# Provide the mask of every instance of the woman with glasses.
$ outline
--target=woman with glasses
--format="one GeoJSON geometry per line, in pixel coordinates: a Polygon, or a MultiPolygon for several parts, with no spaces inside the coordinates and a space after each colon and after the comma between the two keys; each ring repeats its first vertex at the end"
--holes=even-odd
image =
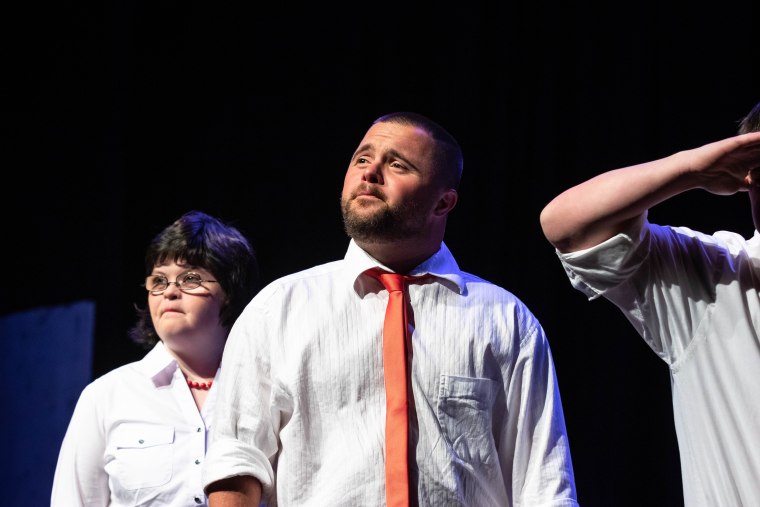
{"type": "Polygon", "coordinates": [[[151,349],[143,359],[117,368],[90,383],[80,395],[60,450],[51,497],[51,507],[150,505],[175,506],[196,506],[208,504],[202,489],[201,471],[207,446],[216,389],[215,384],[227,335],[233,323],[256,292],[259,281],[258,265],[252,245],[237,229],[201,212],[190,211],[160,232],[149,244],[145,257],[147,306],[137,306],[137,323],[129,332],[131,339],[151,349]]]}

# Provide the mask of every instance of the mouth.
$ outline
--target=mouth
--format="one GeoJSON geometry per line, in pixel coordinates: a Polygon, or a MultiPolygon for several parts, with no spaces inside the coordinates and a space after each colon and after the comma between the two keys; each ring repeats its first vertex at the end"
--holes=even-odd
{"type": "Polygon", "coordinates": [[[374,194],[370,193],[358,193],[354,198],[354,200],[358,201],[367,200],[380,200],[382,199],[378,196],[374,194]]]}
{"type": "Polygon", "coordinates": [[[366,185],[363,185],[357,189],[354,193],[353,198],[358,199],[364,197],[370,197],[382,200],[384,200],[382,193],[375,189],[366,185]]]}

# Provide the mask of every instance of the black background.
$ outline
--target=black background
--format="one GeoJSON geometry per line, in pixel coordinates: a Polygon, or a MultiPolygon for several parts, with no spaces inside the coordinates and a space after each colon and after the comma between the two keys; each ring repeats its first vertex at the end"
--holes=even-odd
{"type": "MultiPolygon", "coordinates": [[[[757,2],[750,0],[705,6],[648,2],[573,5],[524,0],[519,2],[292,4],[141,2],[15,4],[5,7],[3,73],[5,132],[3,203],[4,290],[0,291],[1,314],[86,299],[97,302],[94,377],[143,355],[125,336],[134,319],[133,303],[144,301],[142,256],[150,238],[188,209],[201,209],[234,224],[250,237],[259,255],[264,281],[343,256],[348,243],[341,224],[338,201],[348,159],[372,120],[390,111],[413,110],[438,120],[459,139],[466,157],[459,202],[450,219],[446,240],[462,268],[508,288],[524,300],[544,325],[554,354],[574,461],[579,499],[583,506],[681,506],[680,470],[672,418],[668,370],[608,301],[589,302],[570,286],[538,223],[539,210],[558,192],[599,172],[656,158],[735,134],[738,121],[760,98],[757,2]]],[[[650,210],[650,221],[695,227],[706,232],[726,228],[749,236],[753,230],[746,195],[719,197],[695,190],[650,210]]]]}

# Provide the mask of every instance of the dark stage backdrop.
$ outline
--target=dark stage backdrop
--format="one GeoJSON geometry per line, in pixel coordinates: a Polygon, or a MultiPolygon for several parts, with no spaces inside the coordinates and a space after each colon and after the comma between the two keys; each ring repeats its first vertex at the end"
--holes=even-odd
{"type": "MultiPolygon", "coordinates": [[[[554,353],[573,455],[579,499],[584,507],[682,505],[680,469],[673,425],[668,370],[608,301],[589,302],[571,287],[539,227],[539,211],[558,192],[604,170],[641,162],[733,135],[738,121],[760,97],[757,1],[749,0],[706,6],[652,2],[567,5],[540,0],[512,2],[349,3],[344,9],[325,3],[267,5],[250,1],[244,9],[205,3],[135,1],[16,3],[5,7],[3,198],[2,202],[4,266],[1,314],[90,299],[96,306],[94,377],[143,355],[126,337],[135,302],[144,303],[142,255],[150,237],[187,210],[200,209],[232,222],[252,238],[260,259],[264,281],[343,256],[348,242],[341,225],[338,200],[348,159],[372,120],[385,112],[415,110],[438,120],[460,140],[466,156],[460,203],[451,218],[446,240],[462,268],[508,288],[524,300],[543,323],[554,353]]],[[[725,228],[749,235],[753,232],[746,195],[718,197],[696,190],[651,210],[650,220],[709,231],[725,228]]]]}

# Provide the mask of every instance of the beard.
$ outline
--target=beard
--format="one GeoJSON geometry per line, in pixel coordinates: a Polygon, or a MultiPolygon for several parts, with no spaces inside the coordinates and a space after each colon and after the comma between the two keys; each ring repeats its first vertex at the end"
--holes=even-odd
{"type": "Polygon", "coordinates": [[[394,207],[383,202],[383,206],[372,211],[354,200],[355,195],[345,199],[341,199],[341,208],[345,232],[350,237],[358,241],[369,243],[377,243],[411,238],[420,236],[426,227],[425,216],[418,203],[406,202],[394,207]]]}

